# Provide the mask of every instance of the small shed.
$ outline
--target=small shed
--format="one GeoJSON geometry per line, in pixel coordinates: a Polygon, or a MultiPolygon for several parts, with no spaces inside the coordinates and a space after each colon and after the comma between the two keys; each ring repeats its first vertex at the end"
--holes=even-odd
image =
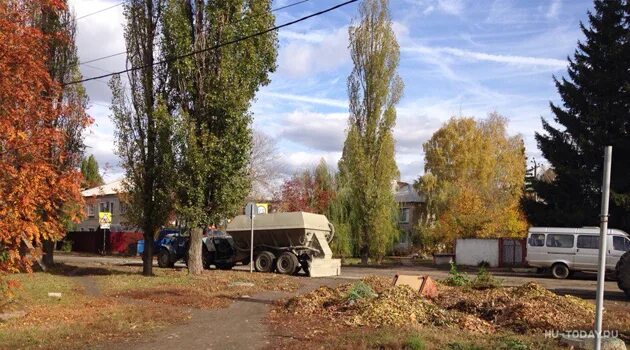
{"type": "Polygon", "coordinates": [[[455,249],[455,260],[457,265],[468,266],[477,266],[484,261],[491,267],[513,267],[524,266],[526,263],[525,259],[526,255],[526,239],[500,238],[460,238],[456,240],[455,249]]]}

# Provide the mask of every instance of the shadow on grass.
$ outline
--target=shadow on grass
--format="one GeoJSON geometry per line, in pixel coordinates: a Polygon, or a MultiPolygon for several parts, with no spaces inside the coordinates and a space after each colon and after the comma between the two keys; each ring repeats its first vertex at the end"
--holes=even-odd
{"type": "Polygon", "coordinates": [[[52,267],[45,272],[55,275],[74,277],[77,276],[96,276],[119,275],[138,275],[139,272],[124,271],[116,269],[104,267],[89,267],[72,265],[64,263],[57,263],[52,267]]]}

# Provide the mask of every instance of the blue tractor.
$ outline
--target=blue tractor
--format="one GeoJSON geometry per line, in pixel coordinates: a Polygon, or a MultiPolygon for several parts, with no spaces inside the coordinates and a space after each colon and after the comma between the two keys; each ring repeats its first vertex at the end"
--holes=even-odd
{"type": "MultiPolygon", "coordinates": [[[[205,230],[202,240],[202,261],[204,269],[208,269],[213,265],[219,269],[231,269],[235,264],[234,244],[231,236],[221,231],[205,230]]],[[[175,263],[182,260],[187,264],[190,238],[188,233],[179,229],[162,229],[154,243],[154,252],[157,257],[158,266],[163,268],[174,267],[175,263]]]]}

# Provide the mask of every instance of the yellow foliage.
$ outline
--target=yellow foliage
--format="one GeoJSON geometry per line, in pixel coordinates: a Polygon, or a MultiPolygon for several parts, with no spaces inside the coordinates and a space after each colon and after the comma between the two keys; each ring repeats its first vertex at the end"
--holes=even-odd
{"type": "Polygon", "coordinates": [[[525,232],[527,224],[520,207],[520,199],[523,193],[525,170],[525,161],[523,141],[520,135],[512,136],[507,135],[506,119],[495,113],[491,113],[486,120],[476,120],[472,118],[452,118],[441,128],[423,146],[425,153],[425,175],[420,178],[417,185],[428,197],[428,210],[427,217],[436,219],[421,221],[421,232],[435,241],[448,244],[458,237],[478,237],[482,238],[522,236],[525,232]]]}

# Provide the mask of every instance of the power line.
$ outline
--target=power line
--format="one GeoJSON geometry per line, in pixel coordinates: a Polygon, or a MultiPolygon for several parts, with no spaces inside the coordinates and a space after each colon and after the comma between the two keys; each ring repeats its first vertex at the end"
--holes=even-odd
{"type": "Polygon", "coordinates": [[[298,23],[306,20],[332,11],[358,1],[360,0],[350,0],[326,9],[300,18],[262,31],[225,42],[206,48],[194,51],[181,55],[159,61],[152,64],[139,66],[108,74],[83,79],[63,84],[63,86],[86,82],[88,81],[105,78],[115,75],[146,68],[156,65],[172,62],[184,58],[192,56],[196,54],[213,50],[242,41],[269,33],[298,23]]]}
{"type": "Polygon", "coordinates": [[[119,6],[124,4],[124,2],[120,2],[120,3],[114,5],[97,11],[90,13],[86,14],[76,18],[75,20],[79,20],[96,14],[103,12],[108,10],[119,6]]]}
{"type": "MultiPolygon", "coordinates": [[[[125,51],[106,56],[93,59],[84,62],[80,62],[79,65],[83,65],[85,64],[94,62],[113,57],[119,56],[128,53],[125,51]]],[[[290,8],[307,2],[311,0],[302,0],[276,8],[271,9],[271,12],[274,12],[290,8]]],[[[238,23],[244,20],[254,18],[258,16],[254,16],[252,17],[246,17],[234,22],[228,24],[233,24],[238,23]]],[[[90,16],[92,14],[89,14],[82,17],[90,16]]],[[[106,10],[105,8],[99,12],[106,10]]]]}

